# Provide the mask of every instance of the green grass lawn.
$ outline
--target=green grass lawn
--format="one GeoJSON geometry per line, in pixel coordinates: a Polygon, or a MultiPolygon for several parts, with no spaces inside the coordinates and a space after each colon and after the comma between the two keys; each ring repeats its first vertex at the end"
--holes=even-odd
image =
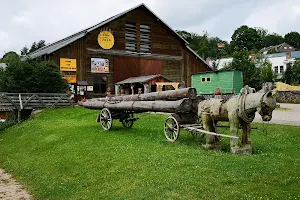
{"type": "MultiPolygon", "coordinates": [[[[182,131],[178,141],[171,143],[167,142],[163,134],[163,122],[167,115],[140,114],[132,129],[125,130],[120,122],[115,120],[111,132],[103,131],[99,124],[95,122],[97,111],[80,108],[70,108],[68,109],[56,109],[46,110],[29,120],[6,130],[0,133],[0,167],[11,173],[37,199],[150,199],[274,199],[295,199],[300,198],[300,127],[284,126],[280,125],[254,124],[257,129],[252,130],[252,141],[254,149],[254,155],[250,156],[240,155],[233,155],[229,153],[229,141],[226,137],[222,142],[222,153],[210,152],[200,149],[199,140],[193,138],[187,131],[182,131]]],[[[220,129],[220,133],[228,133],[228,129],[220,129]]]]}

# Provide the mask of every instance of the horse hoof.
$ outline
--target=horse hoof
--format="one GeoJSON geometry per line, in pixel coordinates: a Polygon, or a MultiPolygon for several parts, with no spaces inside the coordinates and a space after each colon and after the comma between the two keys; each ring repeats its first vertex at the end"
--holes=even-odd
{"type": "Polygon", "coordinates": [[[202,145],[202,148],[209,151],[220,151],[221,149],[221,145],[217,144],[204,144],[206,145],[202,145]]]}
{"type": "Polygon", "coordinates": [[[252,147],[248,145],[247,146],[241,147],[232,147],[231,149],[231,153],[234,154],[239,154],[248,155],[252,155],[252,147]]]}

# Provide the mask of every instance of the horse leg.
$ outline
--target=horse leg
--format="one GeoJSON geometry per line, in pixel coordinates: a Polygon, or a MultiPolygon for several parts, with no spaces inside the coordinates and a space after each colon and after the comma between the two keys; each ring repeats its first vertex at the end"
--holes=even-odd
{"type": "Polygon", "coordinates": [[[242,137],[240,146],[239,141],[238,139],[231,138],[231,152],[234,154],[248,154],[246,155],[252,154],[252,149],[249,143],[248,142],[248,135],[250,126],[249,124],[245,122],[241,122],[239,123],[238,120],[231,120],[230,123],[231,123],[230,127],[231,133],[231,135],[237,136],[238,127],[240,123],[241,124],[243,129],[242,137]]]}
{"type": "MultiPolygon", "coordinates": [[[[238,131],[239,123],[237,117],[229,117],[230,133],[233,136],[238,136],[238,131]]],[[[230,145],[231,149],[234,148],[239,148],[239,140],[235,138],[230,138],[230,145]]]]}
{"type": "Polygon", "coordinates": [[[243,152],[241,153],[246,154],[252,154],[252,150],[250,138],[251,125],[250,123],[242,122],[241,123],[243,131],[242,138],[242,148],[243,152]]]}
{"type": "MultiPolygon", "coordinates": [[[[221,149],[220,148],[219,140],[216,136],[208,134],[206,134],[206,144],[204,145],[203,146],[204,149],[209,150],[213,150],[217,151],[221,149]]],[[[203,124],[203,129],[211,132],[215,132],[215,128],[213,122],[213,120],[210,114],[206,113],[203,113],[201,116],[203,124]]]]}

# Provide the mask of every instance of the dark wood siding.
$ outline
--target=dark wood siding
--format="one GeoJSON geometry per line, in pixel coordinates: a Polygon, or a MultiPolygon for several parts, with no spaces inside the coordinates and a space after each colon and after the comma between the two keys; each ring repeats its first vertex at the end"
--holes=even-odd
{"type": "Polygon", "coordinates": [[[87,35],[87,48],[94,48],[96,49],[101,48],[98,43],[97,39],[98,35],[103,28],[109,28],[113,33],[115,39],[115,43],[112,49],[115,50],[125,50],[125,23],[136,23],[137,27],[137,35],[139,38],[139,28],[141,24],[150,26],[151,48],[151,54],[161,54],[166,55],[181,56],[181,50],[184,44],[178,37],[178,36],[166,27],[151,14],[147,9],[143,8],[139,8],[135,10],[128,13],[124,16],[119,18],[100,28],[93,31],[87,35]]]}
{"type": "MultiPolygon", "coordinates": [[[[52,54],[46,56],[46,59],[50,59],[55,61],[59,66],[60,58],[73,58],[77,60],[77,80],[84,80],[93,85],[93,75],[91,72],[91,58],[100,58],[109,59],[109,73],[98,74],[97,76],[107,76],[108,87],[114,88],[114,84],[117,82],[133,76],[151,75],[160,73],[170,80],[178,82],[185,81],[187,86],[191,86],[191,74],[206,71],[210,71],[202,61],[186,48],[184,41],[180,38],[159,20],[147,9],[142,6],[110,22],[104,26],[90,32],[84,37],[58,50],[52,54]],[[125,23],[135,23],[137,28],[137,39],[140,34],[140,25],[145,25],[150,27],[150,54],[149,58],[142,58],[137,54],[133,56],[126,55],[125,46],[125,23]],[[108,51],[119,53],[114,54],[102,49],[98,43],[98,35],[102,29],[108,29],[112,31],[115,41],[114,46],[108,51]]],[[[137,42],[137,53],[139,53],[139,38],[137,42]]]]}
{"type": "MultiPolygon", "coordinates": [[[[53,60],[59,67],[60,63],[60,58],[65,58],[76,59],[77,69],[77,73],[76,71],[77,76],[77,80],[85,80],[85,76],[86,70],[85,72],[86,61],[85,56],[86,58],[86,51],[85,38],[82,38],[60,49],[49,55],[46,55],[44,58],[48,60],[53,60]]],[[[71,72],[74,73],[75,76],[75,72],[71,72]]]]}

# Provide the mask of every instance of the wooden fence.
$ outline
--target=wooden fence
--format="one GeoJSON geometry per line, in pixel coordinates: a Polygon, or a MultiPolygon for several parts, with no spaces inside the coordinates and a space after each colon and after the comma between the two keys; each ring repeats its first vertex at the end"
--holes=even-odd
{"type": "Polygon", "coordinates": [[[50,108],[65,107],[69,107],[73,105],[73,101],[70,99],[70,95],[58,93],[0,93],[0,111],[16,111],[16,110],[20,111],[26,109],[50,108]]]}

